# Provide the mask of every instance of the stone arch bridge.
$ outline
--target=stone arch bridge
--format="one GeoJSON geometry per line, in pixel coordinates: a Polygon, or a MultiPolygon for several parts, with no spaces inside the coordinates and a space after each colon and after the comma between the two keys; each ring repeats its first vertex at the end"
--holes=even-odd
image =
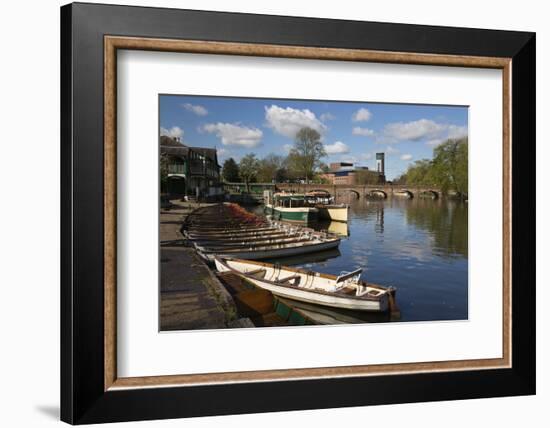
{"type": "Polygon", "coordinates": [[[377,198],[400,197],[408,198],[421,197],[427,197],[435,199],[443,196],[441,190],[435,187],[385,184],[371,185],[351,185],[311,184],[285,183],[279,183],[275,185],[277,190],[282,191],[293,191],[297,193],[304,193],[312,191],[324,191],[329,193],[334,196],[342,196],[349,195],[358,198],[377,198]]]}

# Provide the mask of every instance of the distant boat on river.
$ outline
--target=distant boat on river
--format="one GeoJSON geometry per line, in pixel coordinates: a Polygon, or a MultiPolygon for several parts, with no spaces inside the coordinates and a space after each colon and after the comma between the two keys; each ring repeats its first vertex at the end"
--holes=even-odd
{"type": "Polygon", "coordinates": [[[304,195],[300,194],[284,193],[284,192],[272,194],[270,190],[264,193],[264,212],[276,220],[301,223],[312,223],[317,221],[319,216],[319,209],[307,203],[304,195]]]}
{"type": "Polygon", "coordinates": [[[301,194],[281,192],[273,194],[270,190],[264,192],[264,213],[271,216],[276,220],[292,222],[311,223],[320,220],[327,220],[343,222],[348,222],[349,207],[345,204],[335,204],[333,199],[330,194],[322,192],[309,192],[305,194],[301,194]]]}

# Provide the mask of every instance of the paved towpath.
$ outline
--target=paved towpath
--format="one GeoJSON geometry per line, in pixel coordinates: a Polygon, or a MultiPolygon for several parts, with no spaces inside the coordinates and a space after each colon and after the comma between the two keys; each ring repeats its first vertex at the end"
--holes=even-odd
{"type": "Polygon", "coordinates": [[[199,204],[193,203],[170,201],[175,205],[168,210],[161,210],[160,219],[161,260],[160,320],[161,330],[212,329],[226,328],[234,323],[237,316],[235,305],[230,295],[192,248],[184,246],[183,236],[180,231],[181,225],[185,218],[199,204]]]}

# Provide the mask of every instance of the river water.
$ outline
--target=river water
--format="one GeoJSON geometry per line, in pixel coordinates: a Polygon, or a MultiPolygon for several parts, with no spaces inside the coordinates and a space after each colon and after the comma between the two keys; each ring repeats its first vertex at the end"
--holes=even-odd
{"type": "MultiPolygon", "coordinates": [[[[396,286],[397,292],[397,302],[401,311],[400,321],[455,320],[468,318],[468,203],[446,199],[403,198],[394,197],[385,200],[359,199],[344,199],[336,202],[350,203],[350,220],[348,224],[336,223],[313,225],[317,229],[328,229],[342,234],[342,241],[338,250],[286,260],[278,259],[278,263],[295,265],[314,271],[337,274],[363,267],[362,279],[376,284],[396,286]]],[[[335,314],[349,322],[389,321],[382,317],[344,311],[344,314],[335,314]]]]}

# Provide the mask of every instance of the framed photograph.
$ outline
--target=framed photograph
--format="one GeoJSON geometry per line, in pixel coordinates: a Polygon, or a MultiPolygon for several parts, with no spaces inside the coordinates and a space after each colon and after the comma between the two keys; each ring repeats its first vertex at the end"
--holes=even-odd
{"type": "Polygon", "coordinates": [[[533,33],[75,3],[61,8],[62,149],[61,418],[75,424],[535,394],[535,37],[533,33]]]}

